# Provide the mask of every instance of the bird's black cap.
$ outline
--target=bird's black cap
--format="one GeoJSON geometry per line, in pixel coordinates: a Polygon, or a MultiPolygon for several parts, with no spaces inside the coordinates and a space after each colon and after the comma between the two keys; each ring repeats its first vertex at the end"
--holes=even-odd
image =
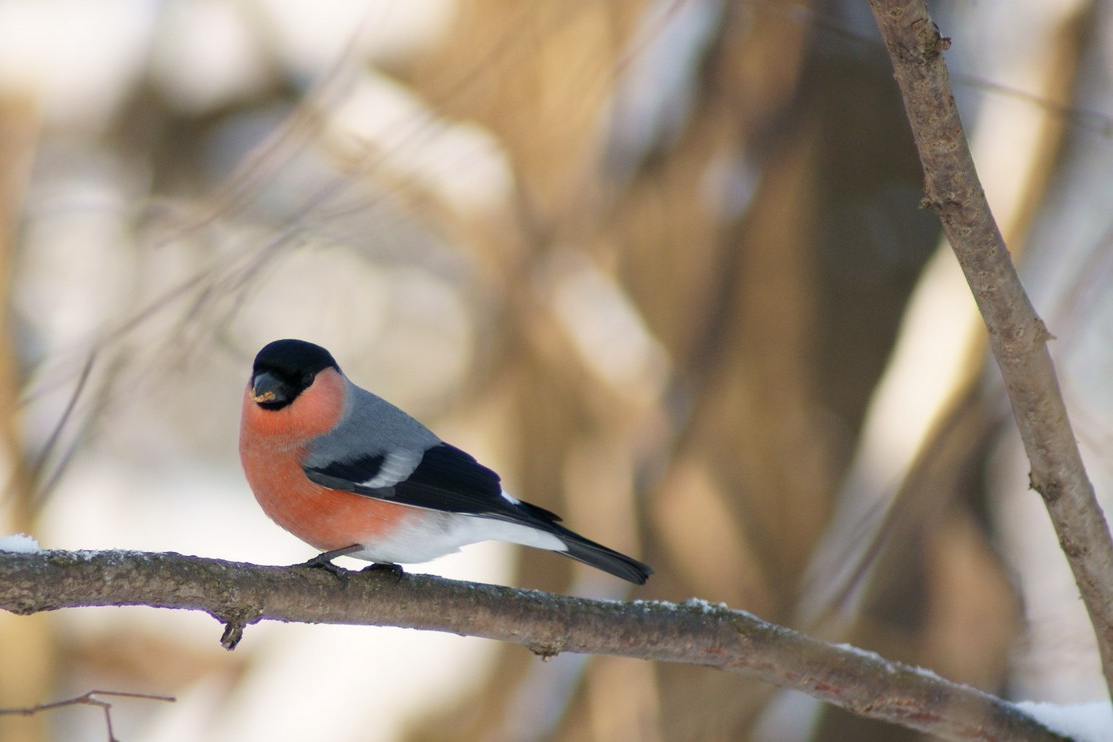
{"type": "Polygon", "coordinates": [[[338,365],[332,355],[323,347],[306,341],[295,339],[284,339],[271,342],[262,348],[256,356],[254,363],[254,370],[276,371],[284,375],[297,376],[308,374],[313,375],[329,367],[339,370],[338,365]]]}
{"type": "Polygon", "coordinates": [[[259,405],[267,409],[280,409],[290,403],[303,391],[311,385],[319,372],[327,368],[340,369],[332,355],[324,348],[315,344],[295,339],[284,339],[269,343],[261,349],[255,358],[252,375],[253,396],[259,405]]]}

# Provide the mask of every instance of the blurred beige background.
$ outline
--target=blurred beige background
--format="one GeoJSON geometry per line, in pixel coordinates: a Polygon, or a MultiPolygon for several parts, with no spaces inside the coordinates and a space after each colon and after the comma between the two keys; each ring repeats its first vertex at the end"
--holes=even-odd
{"type": "MultiPolygon", "coordinates": [[[[31,532],[46,548],[164,550],[265,563],[301,562],[313,552],[264,518],[243,481],[235,453],[240,397],[255,350],[276,337],[300,337],[329,346],[346,372],[500,471],[511,492],[562,514],[573,529],[653,564],[658,574],[638,590],[545,553],[484,544],[413,570],[590,596],[720,602],[824,637],[856,644],[1010,697],[1073,703],[1105,697],[1088,627],[1018,447],[972,303],[930,211],[919,210],[920,173],[886,58],[864,3],[697,0],[168,0],[0,0],[0,286],[5,320],[0,327],[0,533],[31,532]]],[[[917,736],[818,707],[805,698],[704,669],[565,655],[545,663],[522,648],[396,629],[254,625],[234,654],[219,649],[220,626],[207,616],[138,609],[88,609],[25,618],[0,614],[0,707],[26,706],[97,688],[174,695],[178,702],[114,701],[116,735],[127,742],[538,740],[907,740],[917,736]]],[[[1109,366],[1113,109],[1108,78],[1113,25],[1107,5],[1076,0],[989,0],[935,6],[983,183],[1054,342],[1067,397],[1099,493],[1108,492],[1109,366]]],[[[80,706],[26,719],[0,717],[4,742],[106,740],[100,712],[80,706]]]]}

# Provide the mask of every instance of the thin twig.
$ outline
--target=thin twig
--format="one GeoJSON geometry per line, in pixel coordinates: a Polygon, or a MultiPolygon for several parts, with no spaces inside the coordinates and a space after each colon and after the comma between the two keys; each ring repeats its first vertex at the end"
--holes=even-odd
{"type": "Polygon", "coordinates": [[[1024,291],[981,187],[955,103],[942,53],[950,44],[930,18],[923,0],[869,0],[888,49],[925,174],[925,205],[935,210],[969,284],[988,331],[991,348],[999,366],[1031,466],[1030,485],[1042,495],[1095,630],[1107,684],[1113,692],[1113,540],[1081,458],[1047,346],[1050,335],[1024,291]]]}
{"type": "Polygon", "coordinates": [[[109,742],[120,742],[115,735],[111,717],[112,704],[96,696],[108,696],[118,698],[131,698],[169,702],[175,702],[175,698],[162,695],[132,692],[97,690],[91,690],[81,695],[67,699],[28,707],[14,708],[0,708],[0,715],[14,715],[31,716],[42,712],[73,705],[89,705],[101,708],[103,712],[107,729],[109,742]]]}
{"type": "Polygon", "coordinates": [[[945,680],[929,672],[885,660],[876,654],[822,642],[743,613],[693,599],[681,604],[653,601],[619,602],[581,599],[507,587],[459,582],[428,576],[351,573],[345,584],[323,571],[299,567],[268,567],[166,553],[49,551],[30,554],[0,553],[0,608],[22,614],[72,607],[137,605],[206,611],[226,625],[224,642],[235,645],[246,627],[260,620],[389,626],[441,631],[517,643],[546,658],[566,651],[708,666],[800,691],[858,713],[955,740],[1062,740],[1010,704],[980,691],[945,680]]]}

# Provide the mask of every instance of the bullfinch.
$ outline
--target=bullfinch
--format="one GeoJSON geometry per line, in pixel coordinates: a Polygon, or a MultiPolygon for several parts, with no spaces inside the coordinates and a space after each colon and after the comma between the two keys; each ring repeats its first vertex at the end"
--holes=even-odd
{"type": "Polygon", "coordinates": [[[652,571],[649,566],[587,539],[560,525],[560,518],[553,513],[513,497],[502,489],[499,475],[463,451],[447,443],[402,410],[347,379],[328,350],[306,341],[289,339],[272,342],[258,352],[243,400],[239,453],[248,482],[264,512],[284,529],[323,552],[308,563],[339,572],[330,560],[344,554],[398,570],[398,564],[423,562],[457,551],[462,546],[487,540],[497,540],[555,551],[636,584],[644,584],[652,571]]]}

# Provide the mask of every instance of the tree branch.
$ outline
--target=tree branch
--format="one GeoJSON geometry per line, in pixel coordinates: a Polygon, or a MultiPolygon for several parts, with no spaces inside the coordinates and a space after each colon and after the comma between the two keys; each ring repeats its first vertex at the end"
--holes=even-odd
{"type": "Polygon", "coordinates": [[[713,667],[800,691],[857,713],[956,740],[1063,740],[1011,705],[982,692],[850,647],[830,645],[737,611],[695,600],[683,603],[598,601],[492,585],[457,582],[424,575],[395,576],[379,572],[351,573],[346,586],[331,573],[304,567],[270,567],[165,553],[48,551],[30,554],[0,553],[0,607],[22,615],[70,607],[139,605],[205,611],[226,624],[226,646],[233,647],[246,626],[261,620],[388,626],[441,631],[521,644],[545,658],[564,652],[612,655],[713,667]]]}
{"type": "Polygon", "coordinates": [[[870,0],[871,8],[886,43],[925,173],[925,204],[935,210],[966,277],[989,332],[991,348],[1001,371],[1031,466],[1030,485],[1042,495],[1095,629],[1106,680],[1113,696],[1113,541],[1080,455],[1046,343],[1051,337],[1024,291],[982,190],[950,87],[948,71],[940,53],[949,46],[949,40],[941,37],[922,0],[870,0]]]}

